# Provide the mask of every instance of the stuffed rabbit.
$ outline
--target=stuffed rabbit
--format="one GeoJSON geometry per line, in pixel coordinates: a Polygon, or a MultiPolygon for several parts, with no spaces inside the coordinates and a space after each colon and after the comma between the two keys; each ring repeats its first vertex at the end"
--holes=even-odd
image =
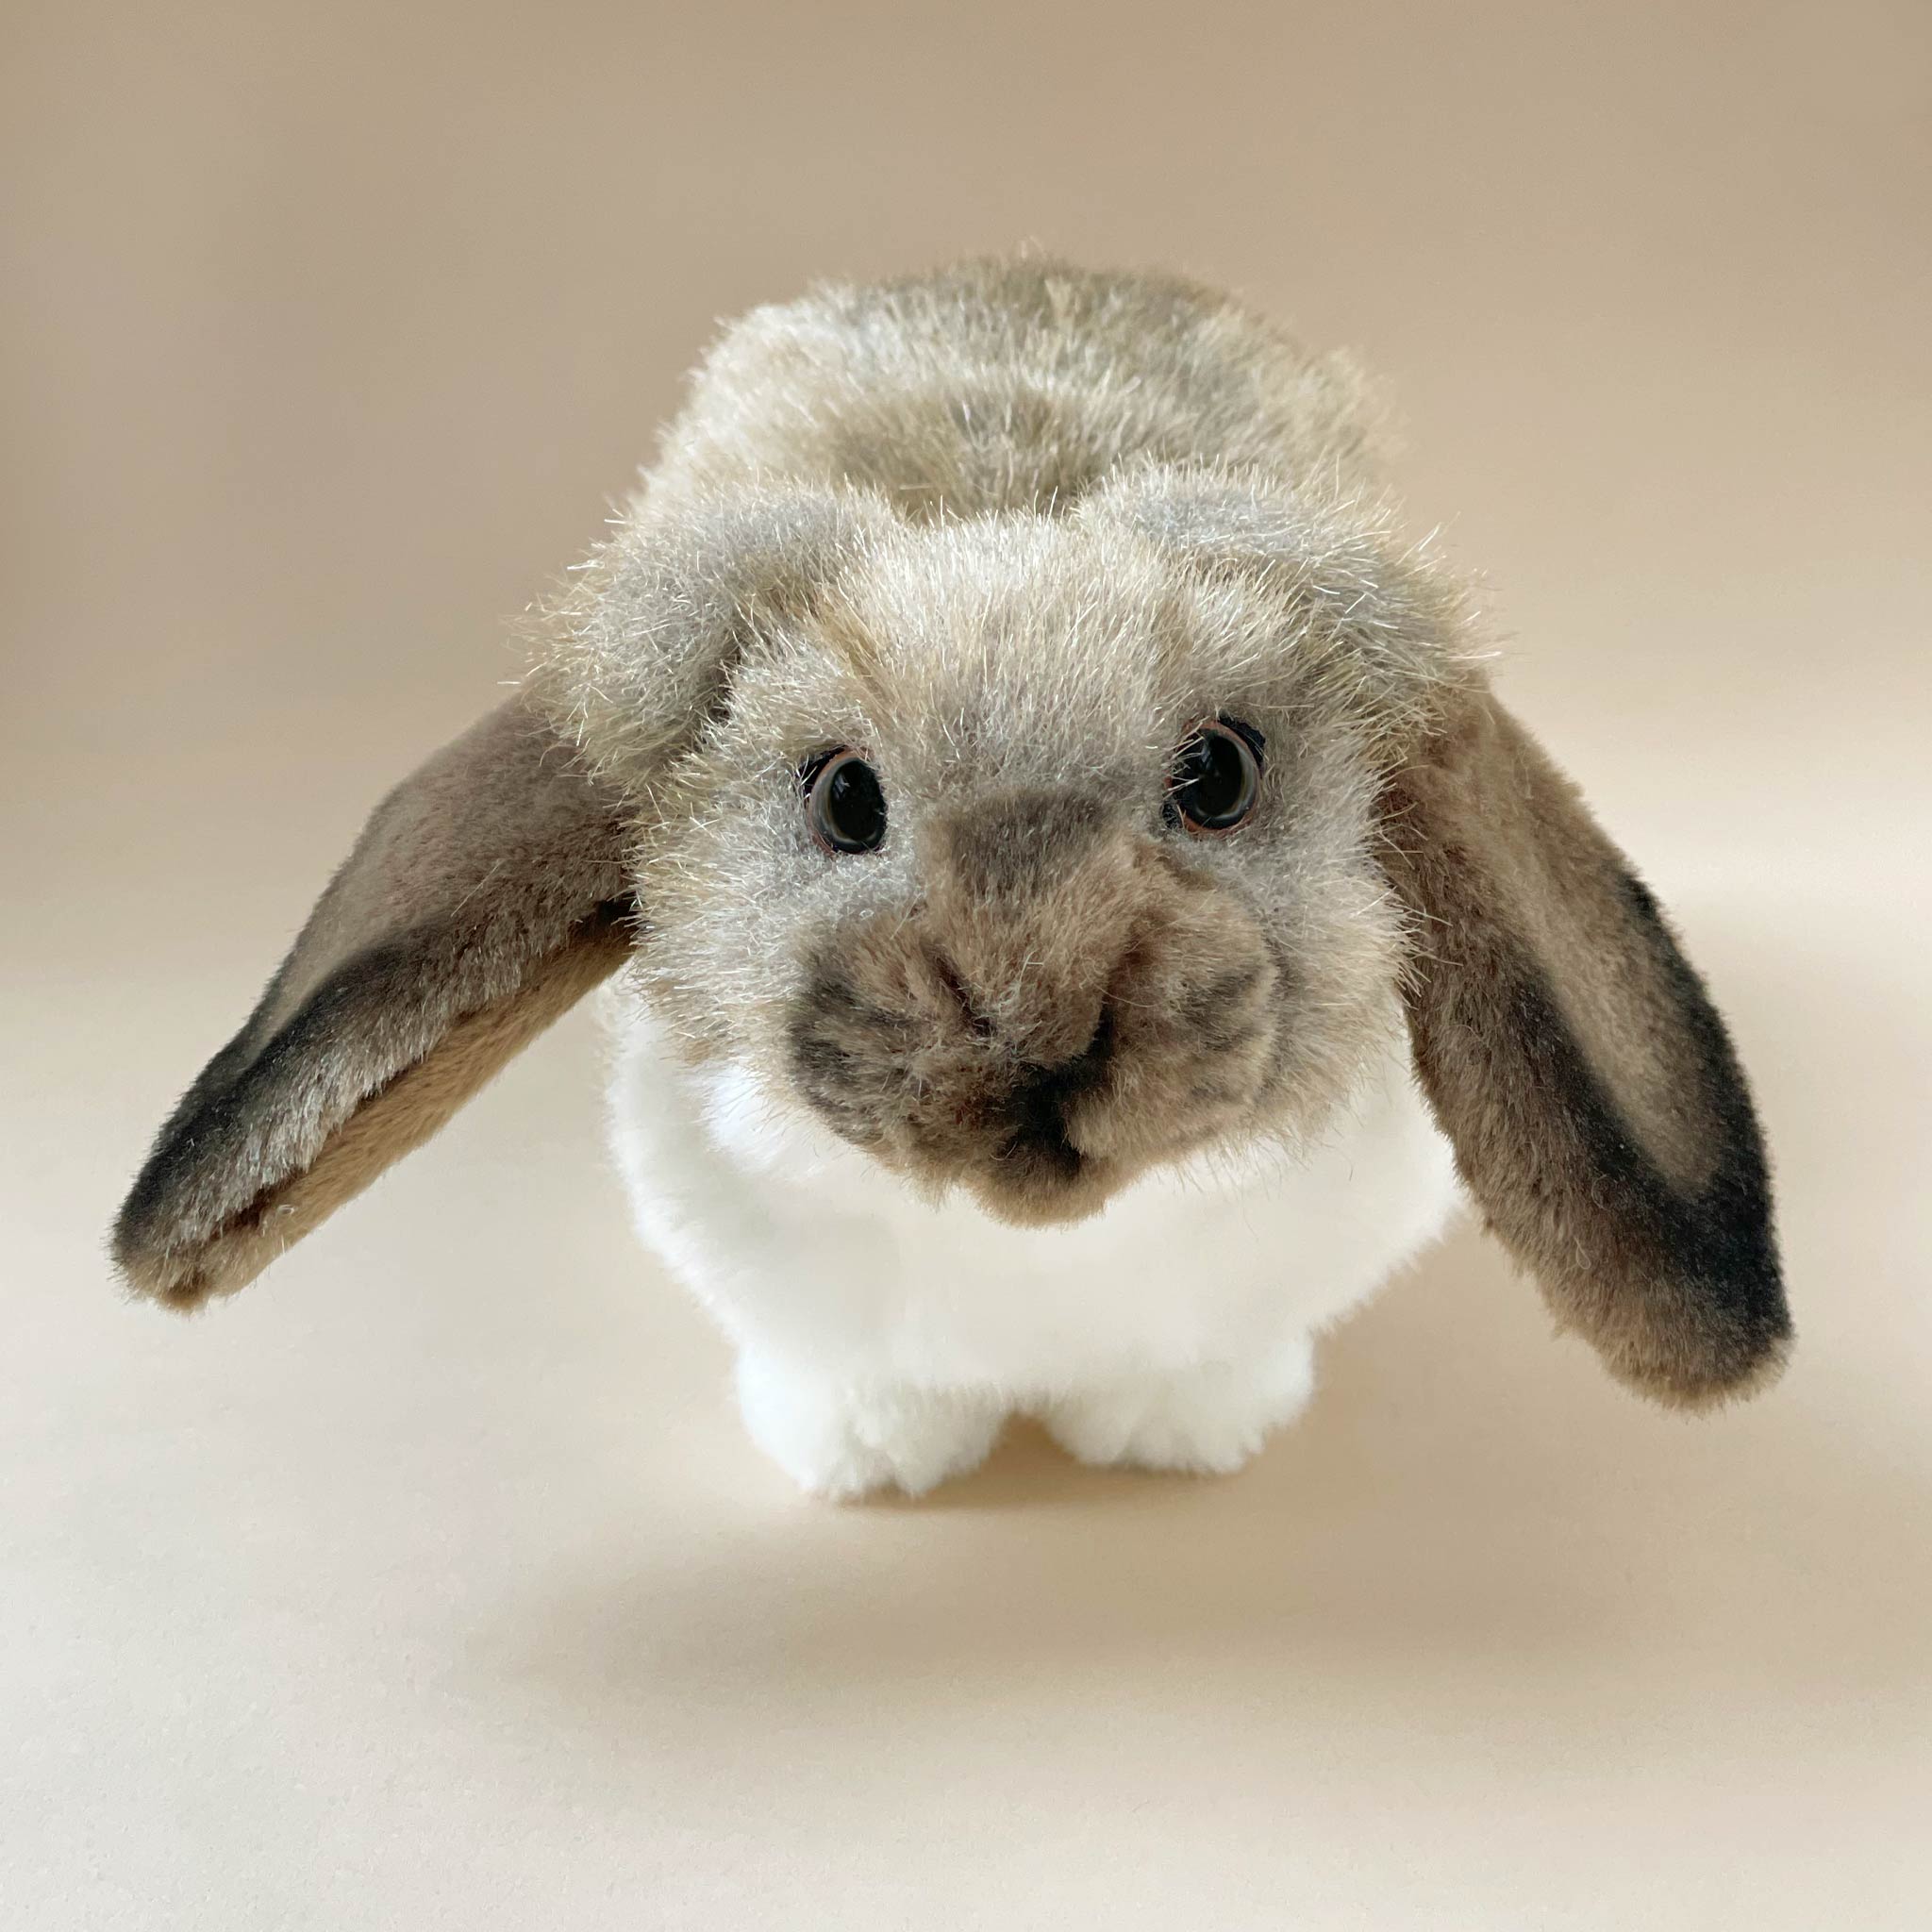
{"type": "Polygon", "coordinates": [[[613,974],[615,1145],[641,1236],[708,1307],[736,1349],[738,1395],[751,1436],[806,1489],[833,1496],[926,1488],[982,1460],[1009,1413],[1031,1412],[1077,1457],[1162,1469],[1232,1471],[1309,1399],[1313,1340],[1436,1235],[1466,1189],[1492,1232],[1622,1380],[1692,1408],[1756,1389],[1778,1371],[1790,1340],[1759,1129],[1725,1030],[1649,893],[1484,677],[1455,585],[1397,534],[1374,486],[1357,385],[1227,300],[1188,284],[1023,260],[814,294],[750,314],[714,346],[625,519],[543,616],[532,671],[518,692],[384,800],[251,1017],[175,1109],[119,1217],[113,1252],[133,1287],[179,1307],[236,1290],[439,1124],[548,1022],[613,974]]]}

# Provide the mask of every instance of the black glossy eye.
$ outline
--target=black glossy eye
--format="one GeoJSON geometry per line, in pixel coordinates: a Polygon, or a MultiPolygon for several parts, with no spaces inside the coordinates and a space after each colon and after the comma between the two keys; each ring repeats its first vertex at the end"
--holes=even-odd
{"type": "Polygon", "coordinates": [[[875,772],[858,754],[843,747],[809,762],[802,774],[808,820],[816,840],[830,851],[850,854],[874,850],[882,842],[887,827],[887,803],[875,772]]]}
{"type": "Polygon", "coordinates": [[[1171,809],[1191,830],[1218,833],[1234,829],[1252,813],[1259,795],[1261,739],[1253,728],[1231,719],[1203,724],[1177,753],[1171,774],[1168,799],[1171,809]]]}

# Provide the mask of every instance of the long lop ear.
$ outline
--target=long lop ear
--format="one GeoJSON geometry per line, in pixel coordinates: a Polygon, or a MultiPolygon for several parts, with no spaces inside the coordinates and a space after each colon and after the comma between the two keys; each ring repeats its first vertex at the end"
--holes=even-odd
{"type": "Polygon", "coordinates": [[[623,813],[614,794],[585,776],[571,750],[520,694],[439,752],[380,803],[245,1025],[205,1069],[161,1130],[112,1230],[112,1256],[134,1290],[183,1308],[237,1290],[405,1154],[426,1140],[514,1054],[614,969],[627,954],[623,813]]]}
{"type": "Polygon", "coordinates": [[[1417,1074],[1489,1226],[1539,1282],[1560,1324],[1583,1333],[1617,1376],[1657,1400],[1692,1408],[1750,1392],[1776,1375],[1792,1336],[1774,1241],[1770,1178],[1752,1101],[1723,1023],[1654,900],[1561,774],[1491,694],[1469,642],[1458,591],[1426,556],[1395,541],[1392,510],[1374,498],[1293,487],[1252,474],[1150,464],[1112,484],[1080,513],[1115,518],[1187,561],[1205,580],[1234,579],[1269,600],[1268,633],[1305,706],[1351,717],[1380,775],[1381,864],[1410,915],[1412,941],[1405,991],[1417,1074]]]}
{"type": "Polygon", "coordinates": [[[1619,1378],[1664,1403],[1693,1408],[1754,1391],[1781,1369],[1791,1335],[1774,1233],[1770,1179],[1753,1104],[1724,1024],[1651,894],[1589,814],[1576,791],[1491,694],[1478,685],[1458,696],[1384,790],[1385,868],[1417,920],[1407,997],[1417,1073],[1489,1225],[1539,1282],[1560,1324],[1583,1333],[1619,1378]]]}

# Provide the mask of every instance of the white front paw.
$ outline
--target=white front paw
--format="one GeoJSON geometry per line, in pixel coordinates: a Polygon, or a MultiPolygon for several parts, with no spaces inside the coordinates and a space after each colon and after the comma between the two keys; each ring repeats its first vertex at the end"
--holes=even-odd
{"type": "Polygon", "coordinates": [[[1232,1474],[1257,1453],[1270,1432],[1294,1419],[1306,1405],[1313,1388],[1313,1348],[1305,1339],[1255,1364],[1209,1367],[1169,1375],[1124,1380],[1063,1397],[1044,1409],[1041,1420],[1057,1441],[1081,1462],[1200,1474],[1232,1474]]]}
{"type": "Polygon", "coordinates": [[[1004,1420],[1004,1409],[992,1398],[898,1386],[851,1388],[836,1384],[767,1356],[747,1352],[740,1357],[735,1377],[741,1411],[749,1434],[761,1450],[808,1491],[834,1500],[848,1500],[891,1487],[916,1496],[979,1465],[990,1453],[1004,1420]]]}

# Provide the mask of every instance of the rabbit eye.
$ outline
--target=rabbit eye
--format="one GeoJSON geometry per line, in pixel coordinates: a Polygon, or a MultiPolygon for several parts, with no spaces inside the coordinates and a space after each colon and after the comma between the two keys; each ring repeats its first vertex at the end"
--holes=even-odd
{"type": "Polygon", "coordinates": [[[887,807],[880,782],[871,765],[849,748],[840,748],[811,760],[801,773],[808,822],[815,839],[829,851],[846,855],[873,851],[882,842],[887,827],[887,807]]]}
{"type": "Polygon", "coordinates": [[[1192,831],[1216,833],[1233,830],[1252,813],[1259,796],[1261,738],[1252,727],[1234,720],[1220,720],[1203,724],[1177,753],[1170,775],[1168,798],[1169,811],[1192,831]]]}

